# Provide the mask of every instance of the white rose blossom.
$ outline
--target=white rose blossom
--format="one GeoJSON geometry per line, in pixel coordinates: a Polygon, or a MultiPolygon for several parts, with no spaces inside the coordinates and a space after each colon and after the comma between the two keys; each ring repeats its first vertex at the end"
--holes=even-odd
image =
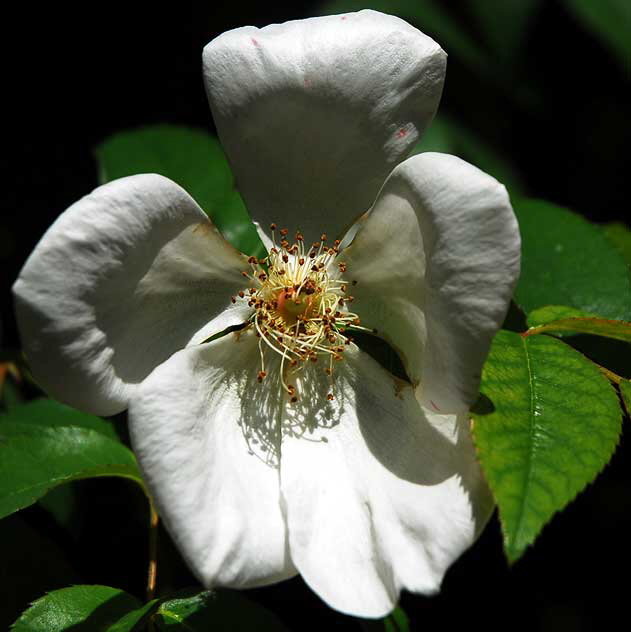
{"type": "Polygon", "coordinates": [[[300,575],[332,607],[355,616],[382,617],[392,610],[401,590],[435,594],[448,567],[475,540],[493,507],[472,446],[468,410],[478,393],[481,369],[493,336],[503,321],[518,274],[520,238],[506,191],[496,180],[454,156],[428,152],[404,160],[432,119],[442,91],[447,56],[434,41],[400,19],[369,10],[352,14],[307,19],[264,28],[244,27],[220,35],[203,49],[204,77],[218,132],[251,215],[265,227],[278,223],[267,262],[250,260],[227,243],[184,189],[159,175],[137,175],[104,184],[65,211],[46,233],[26,263],[14,287],[17,315],[25,350],[35,376],[52,396],[77,408],[105,416],[129,409],[131,439],[142,471],[166,527],[194,573],[205,586],[255,587],[300,575]],[[398,351],[411,382],[397,379],[353,343],[350,335],[360,320],[398,351]],[[237,324],[244,327],[206,343],[209,338],[237,324]]]}

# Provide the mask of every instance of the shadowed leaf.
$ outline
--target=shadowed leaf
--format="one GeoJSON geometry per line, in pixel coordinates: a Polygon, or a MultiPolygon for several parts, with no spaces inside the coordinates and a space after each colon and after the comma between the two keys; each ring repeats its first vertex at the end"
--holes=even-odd
{"type": "Polygon", "coordinates": [[[547,305],[565,305],[606,319],[631,320],[631,284],[628,268],[621,254],[608,240],[600,227],[567,210],[541,200],[519,200],[514,203],[522,237],[522,271],[515,295],[516,302],[528,312],[547,305]]]}
{"type": "Polygon", "coordinates": [[[265,250],[240,196],[235,187],[232,173],[218,140],[204,131],[169,125],[157,125],[118,133],[97,147],[96,154],[99,164],[101,182],[107,182],[121,177],[143,173],[155,173],[168,177],[184,188],[208,215],[230,243],[246,254],[260,257],[265,255],[265,250]]]}

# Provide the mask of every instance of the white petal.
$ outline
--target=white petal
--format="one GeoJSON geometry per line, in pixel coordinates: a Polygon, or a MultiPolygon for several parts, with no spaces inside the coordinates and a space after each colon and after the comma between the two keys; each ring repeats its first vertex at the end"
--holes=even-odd
{"type": "Polygon", "coordinates": [[[519,274],[520,260],[520,237],[517,223],[505,189],[495,179],[456,157],[444,154],[426,153],[410,158],[396,168],[386,182],[362,228],[342,257],[347,263],[346,278],[355,280],[353,309],[367,326],[376,328],[402,355],[409,375],[415,384],[420,384],[419,395],[423,404],[445,414],[466,411],[477,397],[481,371],[491,340],[503,321],[519,274]]]}
{"type": "Polygon", "coordinates": [[[319,17],[260,28],[245,27],[224,33],[205,47],[203,57],[207,92],[220,137],[235,173],[237,184],[254,219],[260,220],[265,228],[273,221],[293,231],[300,227],[309,243],[326,231],[332,240],[369,208],[388,173],[409,152],[432,119],[440,99],[447,56],[435,42],[399,18],[368,10],[344,15],[319,17]]]}
{"type": "Polygon", "coordinates": [[[243,256],[226,243],[191,197],[175,183],[159,175],[142,175],[116,180],[95,190],[65,211],[46,233],[25,264],[14,286],[17,316],[24,348],[35,376],[52,396],[83,410],[108,416],[125,408],[135,385],[144,379],[154,367],[191,341],[198,341],[244,320],[244,309],[231,309],[230,296],[244,286],[240,271],[248,267],[243,256]]]}
{"type": "Polygon", "coordinates": [[[266,380],[261,386],[256,379],[260,360],[256,340],[250,332],[230,334],[213,342],[178,352],[152,373],[140,386],[130,404],[130,430],[133,446],[145,479],[167,528],[189,566],[205,586],[249,587],[271,583],[293,576],[296,572],[288,555],[285,524],[280,507],[277,459],[280,438],[277,427],[280,402],[277,383],[266,380]]]}
{"type": "Polygon", "coordinates": [[[308,396],[300,399],[286,425],[282,446],[281,489],[286,509],[291,556],[304,579],[329,605],[345,613],[365,617],[384,617],[396,604],[401,588],[425,594],[436,593],[447,568],[472,543],[490,515],[492,500],[477,464],[466,418],[430,413],[421,407],[409,386],[397,381],[362,351],[348,349],[344,362],[336,364],[333,402],[326,401],[327,379],[311,377],[308,396]],[[306,431],[301,435],[286,431],[292,419],[301,419],[306,431]]]}

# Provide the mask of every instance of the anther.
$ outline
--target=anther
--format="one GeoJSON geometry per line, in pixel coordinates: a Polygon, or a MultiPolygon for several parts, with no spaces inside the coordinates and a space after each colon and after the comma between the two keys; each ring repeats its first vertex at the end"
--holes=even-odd
{"type": "Polygon", "coordinates": [[[270,230],[275,231],[277,227],[278,226],[274,223],[271,223],[270,226],[270,230]]]}
{"type": "Polygon", "coordinates": [[[334,399],[334,397],[332,393],[328,393],[330,394],[327,394],[327,400],[329,401],[333,401],[334,399]]]}
{"type": "Polygon", "coordinates": [[[280,230],[280,231],[281,236],[285,237],[288,233],[288,229],[286,228],[284,228],[280,230]]]}
{"type": "Polygon", "coordinates": [[[266,376],[268,374],[264,371],[259,371],[257,379],[257,380],[260,384],[266,376]]]}

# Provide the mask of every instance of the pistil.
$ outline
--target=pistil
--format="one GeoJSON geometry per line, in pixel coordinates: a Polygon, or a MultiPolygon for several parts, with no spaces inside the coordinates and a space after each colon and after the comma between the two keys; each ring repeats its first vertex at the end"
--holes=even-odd
{"type": "MultiPolygon", "coordinates": [[[[364,330],[357,315],[348,309],[354,298],[346,293],[350,283],[340,277],[347,270],[344,262],[334,263],[339,253],[339,239],[328,247],[326,234],[307,248],[299,230],[291,244],[287,238],[289,230],[283,228],[279,231],[281,240],[277,243],[277,227],[274,223],[270,227],[272,233],[273,245],[265,259],[249,258],[250,270],[242,273],[253,285],[232,298],[233,302],[244,301],[254,310],[251,321],[256,330],[261,358],[261,369],[257,378],[260,383],[266,378],[265,351],[270,350],[281,356],[281,382],[291,401],[297,401],[296,386],[287,382],[287,373],[293,375],[304,368],[306,362],[316,363],[322,359],[328,360],[324,369],[328,376],[332,376],[334,363],[343,359],[344,350],[353,340],[346,332],[353,329],[364,330]]],[[[334,399],[330,392],[327,399],[334,399]]]]}

